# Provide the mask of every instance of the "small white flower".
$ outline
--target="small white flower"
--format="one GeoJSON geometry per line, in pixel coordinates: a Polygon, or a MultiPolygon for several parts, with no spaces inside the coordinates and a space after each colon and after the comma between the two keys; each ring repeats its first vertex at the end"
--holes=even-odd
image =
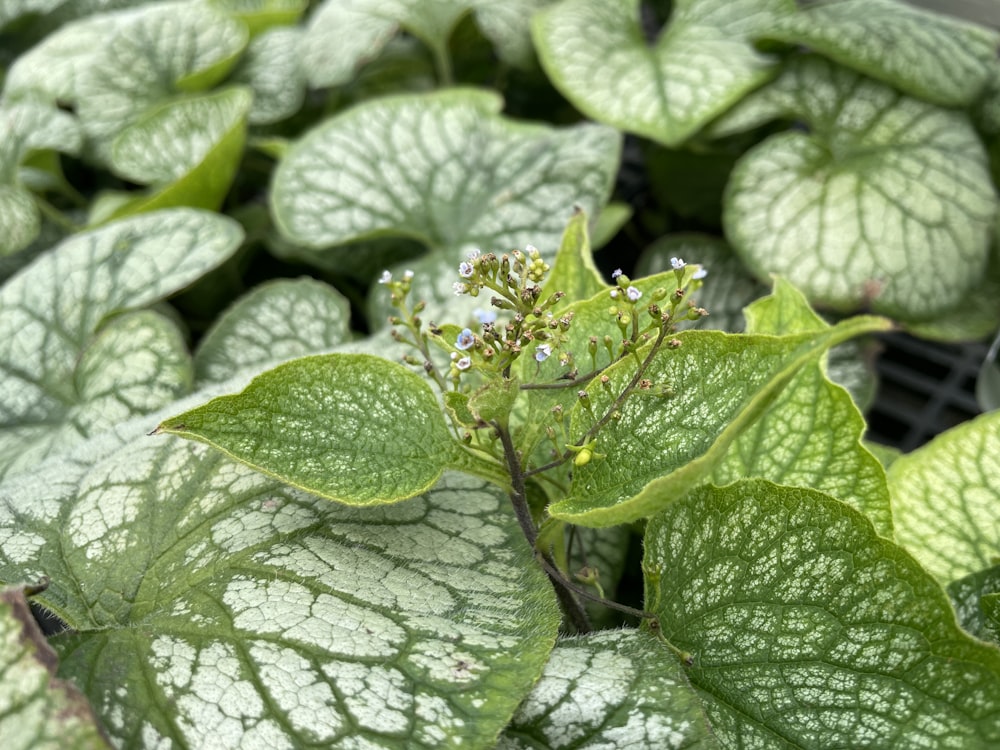
{"type": "Polygon", "coordinates": [[[480,324],[487,324],[495,322],[497,319],[497,313],[492,310],[476,310],[475,315],[480,324]]]}
{"type": "Polygon", "coordinates": [[[635,302],[639,300],[642,296],[642,292],[633,286],[629,286],[626,290],[626,294],[630,301],[635,302]]]}
{"type": "Polygon", "coordinates": [[[480,256],[481,252],[479,248],[475,248],[467,254],[467,259],[470,261],[474,261],[480,256]]]}
{"type": "Polygon", "coordinates": [[[459,275],[465,278],[472,278],[474,271],[474,265],[470,262],[464,261],[459,264],[459,275]]]}
{"type": "Polygon", "coordinates": [[[536,361],[541,362],[546,360],[553,353],[550,345],[546,343],[543,343],[538,345],[535,352],[535,357],[536,361]]]}
{"type": "Polygon", "coordinates": [[[622,269],[618,268],[619,269],[614,270],[611,276],[613,280],[615,280],[620,277],[623,273],[622,269]]]}
{"type": "Polygon", "coordinates": [[[682,258],[672,257],[670,261],[671,265],[674,270],[678,270],[683,268],[687,265],[682,258]]]}
{"type": "Polygon", "coordinates": [[[383,285],[388,284],[392,281],[392,275],[388,270],[384,270],[379,278],[378,283],[383,285]]]}
{"type": "Polygon", "coordinates": [[[609,295],[614,299],[618,297],[619,291],[618,289],[611,289],[609,295]]]}
{"type": "Polygon", "coordinates": [[[701,279],[706,277],[709,271],[703,267],[693,274],[692,279],[701,279]]]}
{"type": "Polygon", "coordinates": [[[455,362],[455,366],[458,370],[462,371],[466,370],[470,368],[472,363],[470,356],[464,356],[455,362]]]}
{"type": "Polygon", "coordinates": [[[468,293],[470,287],[466,284],[461,282],[455,282],[452,287],[455,295],[458,296],[468,293]]]}
{"type": "Polygon", "coordinates": [[[411,281],[414,277],[414,271],[408,269],[404,271],[403,278],[406,281],[411,281]]]}

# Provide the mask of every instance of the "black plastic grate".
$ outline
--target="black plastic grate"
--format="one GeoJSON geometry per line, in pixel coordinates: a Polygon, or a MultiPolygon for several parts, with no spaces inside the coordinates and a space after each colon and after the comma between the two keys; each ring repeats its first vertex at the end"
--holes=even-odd
{"type": "Polygon", "coordinates": [[[956,345],[928,342],[903,334],[891,334],[881,338],[884,348],[875,365],[880,379],[875,401],[868,414],[868,439],[898,448],[906,452],[918,447],[942,432],[974,417],[981,412],[975,398],[975,381],[988,348],[987,344],[979,342],[956,345]]]}

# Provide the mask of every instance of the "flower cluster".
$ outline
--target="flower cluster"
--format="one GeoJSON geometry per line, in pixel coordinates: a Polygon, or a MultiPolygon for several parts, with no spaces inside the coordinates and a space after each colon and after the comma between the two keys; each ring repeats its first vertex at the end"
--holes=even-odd
{"type": "MultiPolygon", "coordinates": [[[[455,294],[476,297],[487,291],[491,293],[490,304],[493,309],[478,312],[477,317],[483,327],[479,336],[466,327],[460,332],[452,344],[459,353],[468,351],[493,371],[508,372],[511,365],[529,345],[535,344],[534,357],[539,364],[552,356],[559,348],[572,321],[572,314],[556,317],[551,308],[565,295],[560,291],[541,300],[541,283],[550,269],[537,248],[528,244],[523,251],[516,250],[500,255],[473,250],[458,266],[459,280],[452,285],[455,294]],[[503,324],[498,323],[497,311],[508,312],[509,320],[503,324]]],[[[565,365],[572,364],[569,354],[560,354],[560,362],[565,365]]]]}

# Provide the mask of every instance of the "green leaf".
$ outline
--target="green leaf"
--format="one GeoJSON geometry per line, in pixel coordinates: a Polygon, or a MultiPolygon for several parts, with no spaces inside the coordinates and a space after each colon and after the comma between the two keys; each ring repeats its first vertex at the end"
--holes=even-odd
{"type": "Polygon", "coordinates": [[[496,421],[506,426],[515,402],[520,394],[519,387],[521,382],[515,377],[506,378],[496,377],[489,380],[470,396],[467,406],[471,413],[484,422],[489,423],[496,421]]]}
{"type": "Polygon", "coordinates": [[[246,25],[252,37],[266,33],[274,27],[296,24],[309,5],[308,0],[208,0],[212,6],[237,18],[246,25]]]}
{"type": "Polygon", "coordinates": [[[283,486],[192,442],[141,437],[146,425],[136,423],[83,445],[69,461],[58,460],[0,487],[0,577],[8,581],[40,568],[49,572],[53,583],[40,601],[74,628],[53,642],[62,657],[61,675],[84,687],[116,745],[155,747],[343,747],[359,742],[370,748],[489,747],[539,675],[555,640],[559,616],[553,592],[517,527],[503,493],[466,476],[449,474],[427,494],[387,508],[351,509],[283,486]]]}
{"type": "Polygon", "coordinates": [[[766,294],[769,289],[751,276],[724,240],[706,235],[686,233],[663,237],[646,248],[636,264],[636,275],[645,275],[661,273],[671,269],[670,259],[676,257],[691,263],[699,264],[709,273],[697,297],[698,305],[708,310],[709,316],[695,323],[700,328],[739,332],[744,329],[743,308],[754,300],[766,294]]]}
{"type": "Polygon", "coordinates": [[[303,65],[312,87],[339,86],[352,81],[360,68],[379,55],[387,44],[402,30],[422,40],[440,60],[448,57],[448,39],[462,16],[471,11],[484,36],[494,42],[499,56],[505,61],[524,67],[533,59],[528,24],[532,12],[550,0],[508,0],[500,4],[494,0],[437,0],[433,4],[416,0],[398,0],[388,5],[381,0],[325,0],[312,15],[303,41],[302,52],[303,65]]]}
{"type": "Polygon", "coordinates": [[[587,222],[587,215],[580,211],[575,213],[566,228],[560,245],[540,298],[544,300],[558,291],[564,292],[568,300],[573,301],[587,299],[611,287],[606,283],[594,264],[587,222]]]}
{"type": "Polygon", "coordinates": [[[150,108],[181,93],[202,91],[211,87],[226,75],[246,46],[249,35],[245,25],[196,0],[179,0],[146,5],[132,11],[122,11],[101,40],[96,54],[87,53],[74,91],[78,113],[86,133],[98,156],[105,157],[112,142],[124,128],[137,121],[150,108]]]}
{"type": "Polygon", "coordinates": [[[1000,412],[991,412],[943,433],[924,446],[899,458],[891,465],[888,474],[897,541],[915,556],[943,585],[992,565],[1000,547],[1000,525],[996,522],[1000,491],[1000,412]]]}
{"type": "Polygon", "coordinates": [[[116,222],[97,230],[72,236],[15,275],[0,290],[0,367],[5,372],[0,391],[0,475],[30,468],[41,458],[107,426],[108,421],[147,412],[171,401],[190,379],[189,365],[176,329],[162,317],[145,315],[112,322],[102,331],[103,321],[116,313],[149,305],[183,288],[232,255],[243,236],[238,224],[224,217],[188,209],[174,209],[116,222]],[[113,352],[122,360],[101,361],[113,352]]]}
{"type": "Polygon", "coordinates": [[[1000,34],[991,29],[918,8],[896,0],[840,0],[807,5],[797,13],[779,18],[764,32],[765,37],[809,49],[890,85],[909,95],[947,107],[966,107],[972,104],[988,84],[1000,44],[1000,34]]]}
{"type": "MultiPolygon", "coordinates": [[[[881,535],[891,539],[893,530],[889,491],[884,470],[878,460],[860,441],[867,429],[864,418],[845,389],[829,380],[820,361],[804,365],[794,376],[763,416],[739,435],[713,473],[714,483],[724,484],[746,477],[759,477],[784,485],[816,489],[847,503],[867,516],[881,535]]],[[[747,308],[748,333],[776,335],[826,331],[830,327],[810,309],[804,297],[785,280],[777,279],[772,295],[757,301],[747,308]]]]}
{"type": "Polygon", "coordinates": [[[376,356],[333,354],[299,358],[257,376],[241,394],[225,396],[162,422],[156,431],[176,434],[210,444],[230,456],[288,484],[350,505],[374,505],[407,499],[431,488],[448,465],[460,465],[459,446],[448,430],[439,405],[425,379],[402,366],[376,356]]]}
{"type": "Polygon", "coordinates": [[[7,588],[0,591],[0,674],[0,703],[3,707],[3,714],[0,718],[0,733],[7,748],[63,748],[67,750],[91,750],[110,747],[85,697],[71,684],[55,677],[57,658],[38,626],[26,600],[23,588],[7,588]]]}
{"type": "Polygon", "coordinates": [[[44,102],[32,99],[0,103],[0,257],[21,251],[38,237],[41,227],[41,219],[34,198],[24,183],[26,175],[22,166],[30,154],[53,150],[74,154],[78,153],[82,142],[79,126],[73,117],[44,102]]]}
{"type": "MultiPolygon", "coordinates": [[[[616,525],[652,515],[707,479],[735,439],[766,411],[797,372],[831,346],[858,335],[888,328],[888,320],[861,316],[820,332],[783,336],[738,336],[711,331],[690,331],[677,334],[678,348],[663,347],[654,357],[645,376],[655,385],[667,385],[674,395],[664,396],[638,391],[617,408],[619,418],[610,420],[599,432],[597,451],[608,456],[574,468],[570,496],[550,506],[550,513],[557,518],[589,526],[616,525]]],[[[634,360],[624,360],[608,368],[612,394],[619,394],[636,371],[634,360]]],[[[577,444],[593,423],[589,412],[579,403],[572,412],[571,438],[577,444]]],[[[598,381],[587,387],[594,414],[600,417],[612,405],[612,397],[598,381]]],[[[649,347],[638,351],[641,358],[649,347]]]]}
{"type": "Polygon", "coordinates": [[[346,299],[329,285],[305,277],[294,280],[275,280],[260,285],[234,303],[202,338],[195,356],[195,367],[198,380],[208,382],[221,382],[243,369],[271,364],[331,348],[349,339],[349,305],[346,299]]]}
{"type": "Polygon", "coordinates": [[[720,747],[705,719],[700,699],[690,685],[678,659],[663,647],[662,643],[649,633],[635,630],[615,630],[560,640],[553,651],[538,683],[522,704],[501,739],[497,750],[576,747],[640,750],[666,750],[697,747],[705,750],[720,747]]]}
{"type": "Polygon", "coordinates": [[[558,244],[569,212],[576,206],[593,215],[609,196],[620,151],[620,135],[602,126],[583,125],[557,130],[544,126],[516,123],[496,116],[502,104],[497,95],[481,91],[453,89],[432,94],[389,97],[363,104],[324,122],[291,146],[276,172],[271,197],[275,220],[281,231],[297,243],[318,248],[384,235],[412,237],[434,248],[450,248],[449,262],[457,269],[460,250],[469,244],[496,250],[533,244],[544,250],[558,244]]]}
{"type": "Polygon", "coordinates": [[[249,86],[253,92],[253,104],[248,117],[249,123],[255,125],[271,124],[287,118],[299,111],[305,97],[305,75],[298,56],[303,34],[299,28],[277,28],[268,30],[253,38],[232,77],[232,82],[249,86]]]}
{"type": "MultiPolygon", "coordinates": [[[[553,355],[539,366],[529,351],[529,356],[523,356],[518,364],[521,380],[553,385],[561,383],[564,387],[553,389],[535,389],[526,391],[517,413],[518,425],[514,431],[515,443],[528,455],[535,453],[536,465],[545,465],[553,456],[547,455],[552,445],[545,441],[545,430],[551,410],[558,404],[568,416],[578,400],[579,385],[560,379],[570,370],[553,355]]],[[[611,365],[612,361],[603,343],[604,335],[611,336],[613,341],[620,342],[621,333],[614,314],[608,311],[615,301],[610,295],[612,288],[602,282],[603,290],[590,298],[554,308],[555,317],[572,317],[572,324],[567,332],[562,351],[572,355],[580,376],[611,365]],[[595,335],[599,342],[593,360],[589,352],[589,339],[595,335]]],[[[672,290],[677,286],[676,273],[672,270],[661,274],[632,280],[632,284],[648,300],[657,289],[672,290]]],[[[550,481],[557,478],[552,472],[543,476],[550,481]]],[[[566,489],[560,486],[558,497],[565,497],[566,489]]],[[[571,469],[571,465],[564,465],[563,474],[571,469]]]]}
{"type": "Polygon", "coordinates": [[[995,606],[993,599],[1000,590],[1000,564],[971,574],[950,583],[946,588],[955,609],[958,621],[965,630],[978,638],[1000,644],[1000,623],[993,611],[995,606]]]}
{"type": "Polygon", "coordinates": [[[630,220],[633,215],[633,208],[625,202],[613,201],[605,206],[596,217],[592,232],[591,246],[594,250],[599,250],[608,244],[630,220]]]}
{"type": "Polygon", "coordinates": [[[153,109],[121,133],[114,141],[111,152],[111,167],[120,175],[132,181],[156,186],[150,194],[134,198],[116,208],[109,218],[182,205],[215,210],[219,208],[230,186],[243,153],[246,134],[247,115],[252,101],[251,93],[243,88],[232,87],[201,96],[184,97],[153,109]]]}
{"type": "Polygon", "coordinates": [[[865,518],[843,504],[817,492],[753,481],[722,488],[700,488],[648,523],[644,564],[647,608],[659,618],[660,632],[673,647],[692,656],[688,678],[700,694],[715,734],[725,747],[877,747],[992,748],[1000,742],[1000,651],[964,634],[942,589],[905,550],[878,536],[865,518]]]}
{"type": "Polygon", "coordinates": [[[533,32],[541,64],[557,88],[583,113],[594,119],[671,146],[680,144],[774,74],[773,60],[754,49],[751,39],[769,29],[780,16],[794,10],[794,3],[783,0],[682,0],[675,2],[672,16],[651,47],[645,42],[639,18],[639,0],[626,0],[611,3],[600,0],[564,0],[535,14],[533,32]]]}
{"type": "Polygon", "coordinates": [[[844,311],[869,306],[876,311],[909,320],[926,320],[960,302],[985,274],[996,205],[984,149],[964,113],[944,110],[907,97],[886,86],[813,57],[794,61],[776,83],[731,115],[743,124],[776,115],[805,120],[810,130],[776,134],[746,153],[737,164],[727,188],[724,219],[728,239],[752,272],[764,280],[771,273],[786,277],[814,302],[844,311]]]}

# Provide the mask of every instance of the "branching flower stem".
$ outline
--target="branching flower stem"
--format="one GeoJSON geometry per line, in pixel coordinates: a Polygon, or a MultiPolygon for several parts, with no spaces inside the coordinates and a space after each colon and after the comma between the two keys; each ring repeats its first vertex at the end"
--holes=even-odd
{"type": "MultiPolygon", "coordinates": [[[[610,420],[612,416],[623,404],[637,386],[659,350],[668,331],[668,326],[664,323],[660,328],[658,335],[646,356],[627,385],[598,421],[576,442],[578,446],[586,445],[610,420]]],[[[574,457],[575,453],[568,449],[561,457],[549,463],[524,472],[525,478],[544,472],[561,465],[574,457]]]]}

